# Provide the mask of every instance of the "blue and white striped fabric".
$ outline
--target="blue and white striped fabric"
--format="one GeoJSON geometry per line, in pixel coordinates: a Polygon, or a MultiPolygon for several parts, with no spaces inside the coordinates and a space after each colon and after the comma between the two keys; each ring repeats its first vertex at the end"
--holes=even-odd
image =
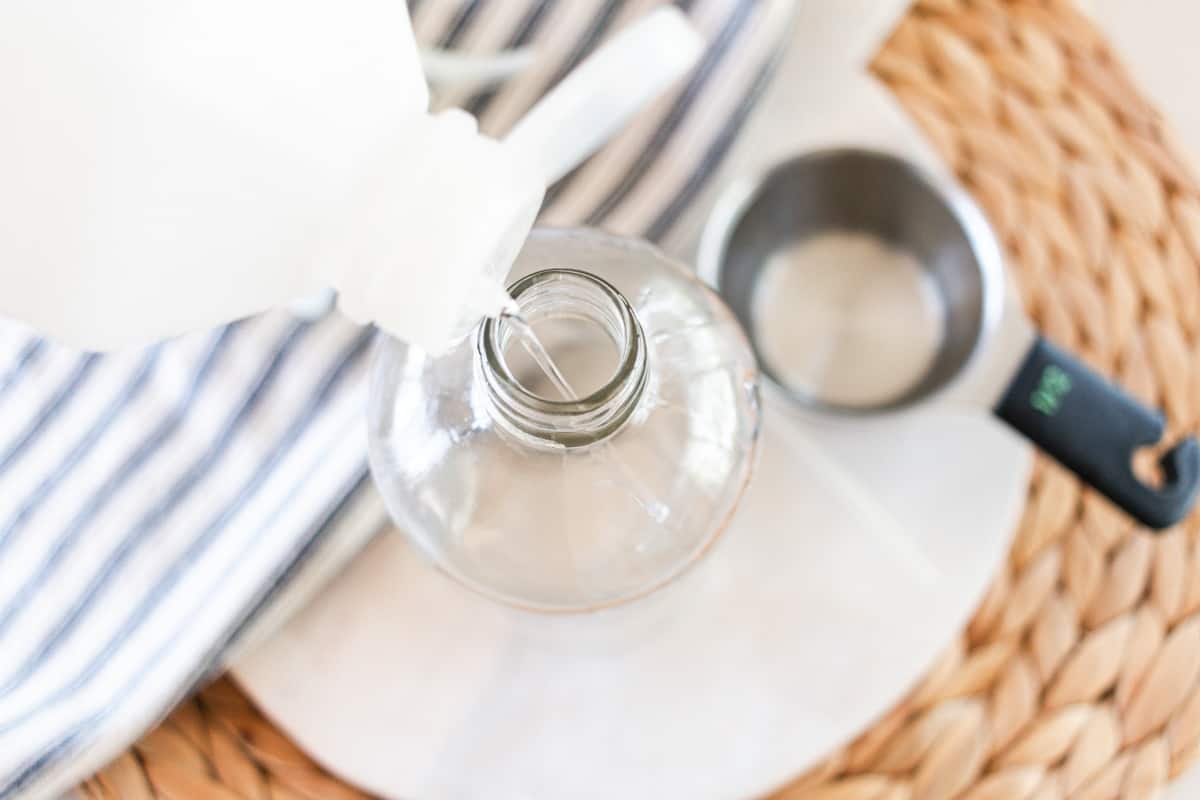
{"type": "MultiPolygon", "coordinates": [[[[0,323],[0,799],[58,793],[114,756],[222,663],[243,632],[281,599],[292,576],[320,569],[360,545],[387,522],[366,470],[363,382],[373,334],[334,315],[306,323],[281,310],[144,349],[100,357],[54,346],[14,323],[0,323]]],[[[549,192],[545,218],[554,223],[585,223],[658,240],[668,235],[701,190],[762,89],[791,17],[791,0],[693,0],[681,2],[711,45],[683,86],[549,192]]],[[[410,3],[419,40],[478,53],[531,45],[539,55],[534,67],[507,86],[469,96],[443,95],[438,102],[463,106],[480,116],[484,129],[498,135],[604,37],[656,4],[650,0],[428,0],[410,3]]]]}

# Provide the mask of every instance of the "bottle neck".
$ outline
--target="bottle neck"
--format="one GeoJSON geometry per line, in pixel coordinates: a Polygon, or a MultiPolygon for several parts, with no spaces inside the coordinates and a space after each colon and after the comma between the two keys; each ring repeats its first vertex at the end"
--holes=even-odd
{"type": "MultiPolygon", "coordinates": [[[[571,448],[585,447],[613,436],[630,417],[644,392],[647,375],[647,348],[641,325],[628,301],[611,284],[587,272],[571,269],[548,269],[527,275],[508,289],[520,314],[487,319],[480,327],[477,342],[478,365],[492,414],[525,443],[571,448]],[[569,399],[552,399],[533,392],[515,375],[506,355],[515,346],[535,351],[542,346],[531,331],[541,320],[570,319],[589,325],[612,342],[617,352],[616,369],[603,385],[581,397],[566,389],[569,399]]],[[[552,362],[556,359],[552,347],[540,352],[552,362]]]]}

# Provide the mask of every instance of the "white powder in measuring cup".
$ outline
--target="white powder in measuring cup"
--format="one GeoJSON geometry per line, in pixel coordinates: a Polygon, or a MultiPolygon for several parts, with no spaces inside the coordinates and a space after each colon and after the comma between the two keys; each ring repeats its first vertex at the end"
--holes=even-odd
{"type": "Polygon", "coordinates": [[[868,234],[855,232],[833,232],[815,235],[784,247],[770,256],[756,287],[754,301],[755,334],[763,360],[778,382],[827,404],[870,408],[899,398],[918,383],[934,362],[944,333],[945,309],[934,280],[915,257],[868,234]]]}

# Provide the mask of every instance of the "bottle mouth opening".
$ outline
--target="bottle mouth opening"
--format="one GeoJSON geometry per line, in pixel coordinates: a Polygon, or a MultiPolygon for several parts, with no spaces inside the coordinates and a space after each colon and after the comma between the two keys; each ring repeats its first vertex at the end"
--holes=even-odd
{"type": "Polygon", "coordinates": [[[607,281],[580,269],[556,268],[534,272],[508,287],[520,314],[486,319],[479,331],[477,349],[483,382],[498,416],[521,434],[562,446],[580,446],[593,443],[613,434],[631,414],[646,381],[646,344],[641,325],[627,299],[607,281]],[[572,394],[566,395],[538,361],[526,336],[535,331],[538,345],[566,381],[572,394]]]}

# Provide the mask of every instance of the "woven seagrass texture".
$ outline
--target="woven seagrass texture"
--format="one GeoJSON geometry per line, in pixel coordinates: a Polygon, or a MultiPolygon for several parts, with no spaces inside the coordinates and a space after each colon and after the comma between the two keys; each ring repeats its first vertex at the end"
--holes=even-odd
{"type": "Polygon", "coordinates": [[[178,707],[171,716],[113,763],[78,788],[82,797],[130,800],[157,798],[164,800],[362,800],[368,796],[345,785],[318,767],[252,706],[230,680],[221,679],[178,707]]]}
{"type": "MultiPolygon", "coordinates": [[[[1172,436],[1197,428],[1200,396],[1200,190],[1156,111],[1142,99],[1096,29],[1066,3],[1040,1],[920,0],[875,57],[872,69],[901,102],[986,211],[1003,242],[1027,310],[1046,334],[1169,415],[1172,436]]],[[[1157,537],[1139,529],[1062,470],[1040,459],[1010,557],[975,616],[910,696],[866,733],[778,794],[778,800],[970,800],[1151,797],[1197,756],[1200,739],[1200,517],[1157,537]]],[[[328,776],[260,715],[228,681],[219,681],[185,704],[122,758],[81,787],[86,797],[151,798],[362,798],[328,776]]]]}
{"type": "MultiPolygon", "coordinates": [[[[1200,399],[1200,192],[1157,114],[1138,94],[1096,30],[1065,2],[921,1],[904,19],[873,61],[872,70],[892,91],[986,211],[1002,241],[1026,308],[1042,330],[1150,404],[1166,409],[1174,437],[1196,428],[1200,399]]],[[[1195,758],[1200,741],[1200,520],[1196,515],[1160,537],[1139,529],[1060,468],[1040,459],[1008,562],[969,625],[911,696],[864,735],[780,795],[823,800],[1150,798],[1195,758]]]]}

